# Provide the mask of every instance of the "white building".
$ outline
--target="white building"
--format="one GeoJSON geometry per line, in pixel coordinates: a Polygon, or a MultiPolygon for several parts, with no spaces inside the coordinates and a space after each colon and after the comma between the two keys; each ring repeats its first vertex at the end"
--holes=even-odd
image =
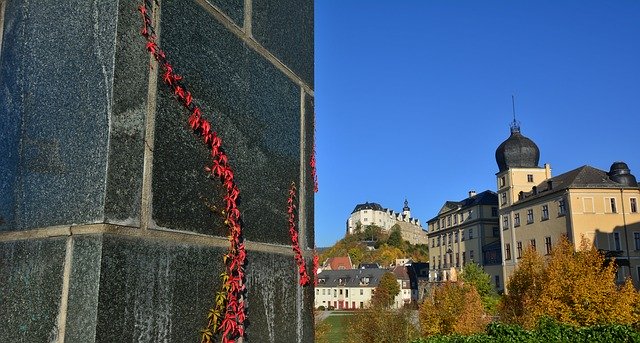
{"type": "Polygon", "coordinates": [[[315,287],[315,300],[314,307],[318,308],[322,305],[325,309],[331,307],[337,309],[357,309],[368,308],[375,290],[384,274],[390,272],[394,274],[400,287],[400,292],[395,298],[393,308],[399,308],[409,303],[418,299],[417,281],[413,272],[409,266],[396,266],[392,270],[375,268],[367,269],[335,270],[325,270],[318,274],[318,286],[315,287]]]}
{"type": "Polygon", "coordinates": [[[363,228],[370,225],[374,225],[380,227],[383,231],[388,232],[395,225],[399,225],[403,239],[408,241],[412,244],[428,244],[427,232],[423,229],[419,220],[411,217],[410,209],[408,205],[408,201],[405,199],[403,210],[402,212],[396,212],[392,210],[384,208],[379,204],[366,202],[366,203],[356,205],[346,223],[346,230],[347,234],[352,234],[359,228],[363,228]]]}

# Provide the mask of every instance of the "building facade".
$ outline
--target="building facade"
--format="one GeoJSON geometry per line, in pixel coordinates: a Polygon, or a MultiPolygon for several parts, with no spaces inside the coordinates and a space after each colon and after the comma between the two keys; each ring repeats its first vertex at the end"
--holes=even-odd
{"type": "Polygon", "coordinates": [[[429,278],[430,282],[449,281],[455,281],[462,268],[468,263],[478,263],[491,277],[493,283],[497,290],[503,289],[504,283],[503,272],[501,266],[501,259],[498,208],[498,197],[496,193],[489,190],[477,194],[473,191],[469,192],[469,197],[460,201],[447,201],[442,207],[437,216],[428,221],[428,237],[430,250],[430,267],[429,278]]]}
{"type": "Polygon", "coordinates": [[[622,162],[614,162],[608,172],[586,165],[554,177],[548,164],[539,168],[539,149],[535,143],[521,134],[519,125],[515,122],[511,125],[511,136],[496,149],[496,161],[500,172],[496,174],[499,203],[500,231],[503,251],[502,260],[503,272],[507,278],[512,274],[525,249],[531,247],[544,256],[550,254],[552,248],[564,234],[579,249],[583,237],[588,239],[608,257],[614,257],[618,268],[618,281],[622,282],[627,277],[631,277],[637,287],[640,276],[640,216],[638,209],[640,190],[635,178],[626,164],[622,162]]]}
{"type": "Polygon", "coordinates": [[[346,223],[346,234],[353,234],[357,230],[366,226],[373,225],[380,227],[384,232],[389,232],[393,226],[397,225],[400,229],[403,239],[413,244],[427,244],[427,236],[419,220],[411,217],[411,212],[406,198],[402,212],[396,212],[392,210],[384,208],[379,204],[366,202],[366,203],[356,205],[346,223]]]}
{"type": "Polygon", "coordinates": [[[371,297],[375,294],[375,290],[384,274],[390,272],[394,274],[400,287],[400,291],[394,299],[392,307],[399,308],[417,299],[418,290],[415,275],[409,266],[397,266],[392,269],[373,268],[342,270],[324,270],[318,274],[318,284],[315,288],[315,308],[332,308],[340,310],[361,309],[370,307],[371,301],[371,297]]]}

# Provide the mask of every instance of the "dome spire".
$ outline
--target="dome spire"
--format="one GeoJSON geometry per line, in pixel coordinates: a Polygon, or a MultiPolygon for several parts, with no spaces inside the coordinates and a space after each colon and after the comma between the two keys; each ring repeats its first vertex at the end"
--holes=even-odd
{"type": "Polygon", "coordinates": [[[520,132],[520,123],[516,120],[515,107],[515,97],[516,96],[512,95],[512,104],[513,120],[511,124],[510,125],[510,130],[512,134],[518,132],[520,132]]]}

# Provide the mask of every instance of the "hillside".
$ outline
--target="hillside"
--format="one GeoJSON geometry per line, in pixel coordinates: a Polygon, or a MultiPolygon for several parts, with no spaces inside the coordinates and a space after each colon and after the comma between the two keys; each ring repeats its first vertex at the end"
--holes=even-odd
{"type": "Polygon", "coordinates": [[[395,262],[396,259],[403,258],[410,258],[415,262],[429,262],[428,249],[428,245],[424,244],[414,245],[402,240],[399,228],[395,226],[391,228],[390,233],[384,233],[380,227],[370,225],[363,228],[356,233],[347,235],[333,246],[328,248],[321,252],[320,257],[321,263],[331,257],[345,256],[349,255],[354,266],[364,263],[377,263],[383,266],[387,266],[395,262]]]}

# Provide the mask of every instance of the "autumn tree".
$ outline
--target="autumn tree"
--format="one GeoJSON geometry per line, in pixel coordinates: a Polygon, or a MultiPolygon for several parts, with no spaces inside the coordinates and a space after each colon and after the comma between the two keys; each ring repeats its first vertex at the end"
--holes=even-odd
{"type": "Polygon", "coordinates": [[[350,318],[347,330],[347,343],[404,343],[409,342],[418,337],[419,333],[411,319],[411,312],[407,309],[390,309],[379,304],[375,304],[370,308],[365,310],[359,311],[350,318]]]}
{"type": "Polygon", "coordinates": [[[373,306],[390,307],[394,302],[394,298],[398,295],[400,291],[400,287],[394,274],[390,272],[386,272],[382,276],[378,285],[375,289],[374,295],[372,297],[371,301],[373,306]]]}
{"type": "Polygon", "coordinates": [[[482,332],[489,321],[489,319],[484,310],[479,293],[472,284],[465,284],[461,282],[447,282],[440,286],[434,287],[431,296],[424,301],[419,310],[419,318],[421,330],[424,336],[439,334],[447,335],[456,333],[465,335],[482,332]]]}
{"type": "Polygon", "coordinates": [[[635,309],[639,302],[639,294],[628,279],[621,287],[616,282],[616,267],[614,263],[605,263],[605,257],[586,239],[582,240],[579,251],[575,251],[573,244],[563,237],[554,247],[546,264],[538,254],[532,251],[526,253],[507,285],[508,293],[500,307],[502,320],[532,328],[542,316],[547,316],[560,322],[576,326],[585,326],[610,323],[627,324],[637,323],[640,318],[635,309]]]}

